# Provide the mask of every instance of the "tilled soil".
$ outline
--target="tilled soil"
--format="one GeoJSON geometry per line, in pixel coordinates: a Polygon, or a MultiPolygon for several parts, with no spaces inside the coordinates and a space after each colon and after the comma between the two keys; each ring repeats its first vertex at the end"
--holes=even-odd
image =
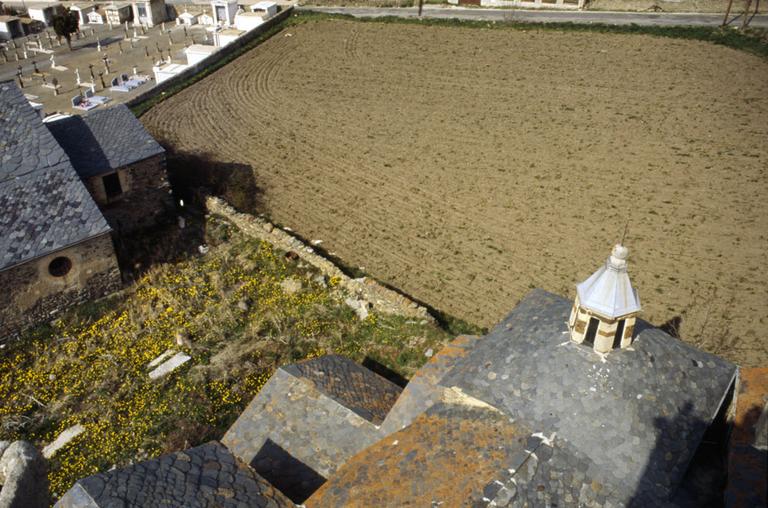
{"type": "Polygon", "coordinates": [[[208,154],[219,163],[250,166],[263,193],[264,213],[309,239],[323,239],[323,246],[349,263],[437,308],[485,327],[495,324],[534,286],[573,298],[575,285],[600,266],[629,223],[630,275],[641,296],[644,318],[658,325],[681,318],[679,329],[682,339],[744,365],[759,365],[768,362],[768,344],[763,335],[768,315],[768,275],[764,269],[768,230],[768,62],[753,55],[706,43],[644,36],[526,30],[471,29],[325,20],[289,28],[231,64],[155,107],[141,119],[153,134],[178,151],[208,154]]]}

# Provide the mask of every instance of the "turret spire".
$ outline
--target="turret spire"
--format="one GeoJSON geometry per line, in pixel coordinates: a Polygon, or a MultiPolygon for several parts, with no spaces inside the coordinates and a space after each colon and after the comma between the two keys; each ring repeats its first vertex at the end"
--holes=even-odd
{"type": "Polygon", "coordinates": [[[577,294],[569,322],[569,327],[572,340],[592,346],[599,352],[607,352],[611,350],[628,346],[632,341],[635,319],[641,308],[639,298],[630,281],[627,268],[628,249],[620,243],[614,246],[611,254],[604,265],[583,282],[577,285],[577,294]]]}

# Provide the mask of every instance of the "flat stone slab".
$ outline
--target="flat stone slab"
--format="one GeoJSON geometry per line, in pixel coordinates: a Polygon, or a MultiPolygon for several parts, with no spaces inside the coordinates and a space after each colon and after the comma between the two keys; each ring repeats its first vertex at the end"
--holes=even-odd
{"type": "Polygon", "coordinates": [[[43,448],[42,453],[45,458],[49,459],[54,456],[56,452],[85,431],[85,427],[80,424],[76,424],[76,425],[69,427],[58,435],[55,440],[43,448]]]}
{"type": "Polygon", "coordinates": [[[181,352],[179,352],[150,372],[149,375],[150,379],[157,379],[170,373],[191,359],[191,357],[181,352]]]}
{"type": "Polygon", "coordinates": [[[150,362],[147,366],[147,368],[154,368],[168,358],[172,356],[176,351],[169,349],[164,352],[150,362]]]}

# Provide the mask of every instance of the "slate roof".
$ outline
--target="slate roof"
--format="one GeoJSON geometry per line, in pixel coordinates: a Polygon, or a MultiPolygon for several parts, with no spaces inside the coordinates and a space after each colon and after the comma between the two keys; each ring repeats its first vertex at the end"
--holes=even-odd
{"type": "Polygon", "coordinates": [[[420,415],[411,425],[386,437],[353,457],[305,503],[307,507],[374,506],[414,506],[418,507],[441,506],[449,507],[470,505],[495,496],[510,475],[509,470],[516,471],[529,459],[530,454],[540,446],[542,440],[533,436],[528,428],[511,422],[507,416],[489,407],[474,407],[439,403],[420,415]]]}
{"type": "Polygon", "coordinates": [[[210,442],[203,445],[143,462],[127,467],[93,475],[80,480],[56,503],[55,508],[143,507],[184,508],[221,508],[238,507],[270,508],[293,507],[292,503],[266,481],[237,459],[219,442],[210,442]]]}
{"type": "Polygon", "coordinates": [[[0,270],[49,253],[110,231],[106,221],[72,167],[68,158],[14,82],[0,82],[0,199],[0,270]]]}
{"type": "Polygon", "coordinates": [[[72,164],[81,177],[89,177],[110,172],[119,168],[148,158],[163,153],[164,149],[151,136],[127,106],[121,104],[109,108],[91,112],[83,116],[74,116],[45,124],[69,157],[72,164]]]}
{"type": "Polygon", "coordinates": [[[324,356],[284,367],[287,372],[295,376],[311,381],[317,388],[328,396],[367,420],[379,426],[400,394],[401,388],[391,382],[349,359],[338,355],[326,355],[324,356]]]}
{"type": "MultiPolygon", "coordinates": [[[[570,342],[566,323],[571,307],[570,300],[536,289],[464,358],[460,359],[440,382],[443,386],[456,388],[503,411],[511,417],[546,435],[553,433],[590,461],[586,474],[612,494],[613,502],[626,502],[631,498],[648,504],[667,499],[680,482],[707,426],[712,422],[736,374],[736,365],[696,349],[639,320],[636,327],[638,334],[632,347],[601,356],[588,347],[570,342]]],[[[543,480],[544,489],[555,488],[561,480],[543,480]]]]}
{"type": "Polygon", "coordinates": [[[383,435],[375,422],[381,421],[401,391],[399,387],[349,359],[334,355],[328,355],[278,369],[225,434],[222,441],[236,456],[253,467],[256,471],[296,502],[302,502],[342,464],[356,453],[379,440],[383,435]]]}

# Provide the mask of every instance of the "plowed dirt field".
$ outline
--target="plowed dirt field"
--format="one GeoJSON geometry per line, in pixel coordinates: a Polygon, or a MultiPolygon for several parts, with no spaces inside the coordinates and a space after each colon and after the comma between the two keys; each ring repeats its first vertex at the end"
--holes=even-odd
{"type": "Polygon", "coordinates": [[[572,298],[576,284],[600,266],[629,221],[630,274],[641,295],[645,319],[659,325],[679,317],[682,339],[748,366],[768,363],[768,272],[765,265],[768,238],[768,62],[745,53],[700,42],[627,35],[437,27],[343,21],[325,21],[290,27],[229,65],[152,109],[141,121],[176,151],[210,153],[217,161],[250,166],[264,194],[264,213],[309,239],[323,239],[323,246],[351,264],[435,307],[487,327],[501,319],[527,291],[537,286],[572,298]]]}

